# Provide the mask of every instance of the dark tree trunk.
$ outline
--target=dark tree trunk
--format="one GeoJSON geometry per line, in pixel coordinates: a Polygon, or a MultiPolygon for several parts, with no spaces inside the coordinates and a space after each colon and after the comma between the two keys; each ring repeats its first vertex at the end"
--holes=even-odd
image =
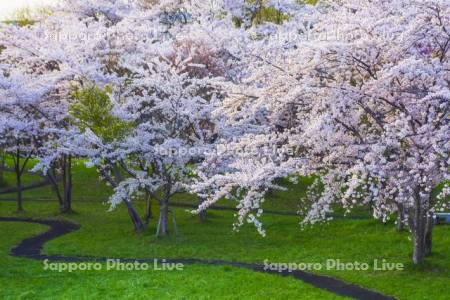
{"type": "Polygon", "coordinates": [[[417,265],[418,264],[422,263],[425,257],[425,243],[426,221],[426,216],[421,207],[416,207],[414,210],[414,214],[411,218],[410,225],[413,237],[413,263],[417,265]]]}
{"type": "Polygon", "coordinates": [[[61,213],[68,213],[72,212],[72,160],[71,156],[64,155],[62,159],[62,164],[63,190],[63,198],[62,205],[60,209],[61,213]]]}
{"type": "Polygon", "coordinates": [[[414,190],[414,208],[409,211],[408,215],[409,215],[408,219],[410,228],[413,236],[413,263],[417,265],[422,263],[426,256],[426,237],[428,218],[429,211],[428,210],[429,203],[424,203],[424,199],[421,195],[419,187],[414,190]]]}
{"type": "Polygon", "coordinates": [[[22,175],[20,163],[21,163],[20,158],[20,152],[19,148],[17,148],[16,153],[15,162],[16,184],[16,190],[17,208],[17,212],[23,212],[23,205],[22,188],[22,184],[21,175],[22,175]]]}
{"type": "Polygon", "coordinates": [[[425,256],[427,256],[431,255],[432,251],[432,247],[433,231],[434,222],[433,221],[433,213],[430,212],[427,216],[426,228],[425,237],[425,256]]]}
{"type": "Polygon", "coordinates": [[[405,223],[405,213],[403,204],[400,204],[400,203],[396,206],[398,207],[397,224],[397,229],[399,232],[404,231],[405,223]]]}
{"type": "MultiPolygon", "coordinates": [[[[165,237],[169,235],[169,200],[171,195],[172,183],[172,178],[169,176],[167,176],[167,183],[164,187],[163,191],[164,191],[163,195],[161,199],[159,199],[160,215],[158,224],[157,233],[156,235],[159,236],[165,237]]],[[[174,215],[172,215],[174,224],[174,229],[176,235],[176,227],[174,215]]]]}
{"type": "Polygon", "coordinates": [[[413,240],[414,242],[413,257],[413,261],[415,265],[422,263],[425,257],[425,246],[424,231],[421,229],[419,229],[414,232],[413,240]]]}
{"type": "Polygon", "coordinates": [[[60,158],[61,164],[62,183],[63,199],[62,204],[60,208],[60,212],[62,213],[66,213],[66,199],[67,195],[66,194],[66,189],[67,175],[66,160],[65,155],[63,155],[61,159],[60,158]]]}
{"type": "Polygon", "coordinates": [[[53,164],[47,174],[47,177],[52,187],[52,191],[54,191],[57,197],[60,209],[60,212],[62,212],[62,209],[64,205],[64,200],[62,195],[61,194],[60,189],[58,185],[58,181],[59,181],[57,173],[57,165],[53,164]]]}
{"type": "MultiPolygon", "coordinates": [[[[128,213],[132,223],[133,223],[136,232],[140,233],[141,232],[145,229],[144,223],[142,221],[139,215],[135,209],[130,201],[126,200],[123,201],[127,207],[128,213]]],[[[112,171],[114,175],[114,177],[109,176],[107,171],[103,169],[99,169],[100,173],[104,175],[104,177],[109,184],[113,187],[117,187],[117,183],[122,181],[122,174],[120,168],[117,164],[113,164],[112,171]]]]}
{"type": "Polygon", "coordinates": [[[16,172],[16,191],[17,207],[17,211],[19,212],[23,212],[23,204],[22,187],[21,176],[20,172],[16,172]]]}
{"type": "Polygon", "coordinates": [[[68,206],[71,211],[72,209],[72,192],[73,182],[72,163],[72,156],[69,156],[68,161],[68,189],[67,196],[68,194],[67,200],[68,206]]]}
{"type": "Polygon", "coordinates": [[[123,202],[126,204],[130,218],[134,226],[135,230],[135,231],[139,233],[143,231],[145,227],[140,218],[139,215],[134,208],[130,201],[127,200],[123,202]]]}
{"type": "Polygon", "coordinates": [[[6,181],[4,175],[4,170],[6,166],[6,155],[1,149],[0,151],[0,187],[5,187],[6,185],[6,181]]]}
{"type": "Polygon", "coordinates": [[[166,199],[164,199],[161,206],[160,211],[160,227],[159,234],[162,236],[168,236],[169,234],[169,201],[166,199]]]}
{"type": "MultiPolygon", "coordinates": [[[[202,223],[206,221],[207,215],[207,211],[206,209],[201,211],[200,210],[199,217],[201,223],[202,221],[202,223]]],[[[201,205],[205,200],[203,198],[199,197],[199,205],[201,205]]]]}
{"type": "Polygon", "coordinates": [[[160,208],[160,213],[159,226],[158,230],[157,235],[162,236],[164,237],[169,235],[168,217],[169,209],[168,205],[168,201],[167,199],[163,199],[160,208]]]}
{"type": "Polygon", "coordinates": [[[152,205],[152,201],[151,197],[147,191],[146,196],[146,209],[145,218],[144,216],[145,221],[144,221],[146,225],[148,225],[151,218],[152,220],[153,216],[152,205]]]}

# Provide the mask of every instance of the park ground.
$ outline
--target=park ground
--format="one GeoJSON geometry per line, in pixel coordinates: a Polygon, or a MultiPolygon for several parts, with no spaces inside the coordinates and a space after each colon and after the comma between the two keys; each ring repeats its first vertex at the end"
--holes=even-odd
{"type": "MultiPolygon", "coordinates": [[[[329,258],[346,262],[362,262],[372,264],[374,260],[405,264],[405,271],[377,271],[372,268],[366,271],[319,270],[314,272],[338,278],[399,299],[450,299],[450,226],[436,226],[434,234],[434,253],[422,266],[413,266],[411,262],[411,242],[408,232],[397,232],[393,221],[386,224],[372,219],[363,209],[345,218],[338,214],[333,221],[300,230],[300,217],[268,213],[263,218],[267,236],[262,238],[251,225],[244,226],[239,232],[233,231],[234,212],[226,210],[212,210],[208,212],[207,222],[202,223],[185,208],[173,207],[179,232],[167,238],[155,238],[157,214],[150,224],[148,230],[142,234],[134,234],[124,206],[110,212],[106,201],[111,191],[98,180],[96,172],[80,164],[75,167],[74,178],[74,213],[62,216],[58,214],[57,201],[48,186],[25,192],[25,213],[15,214],[14,194],[0,196],[0,217],[13,217],[51,219],[65,219],[82,225],[80,230],[51,241],[44,246],[43,253],[50,255],[103,257],[118,258],[192,258],[254,263],[262,264],[266,261],[281,263],[325,263],[329,258]]],[[[214,266],[197,264],[185,266],[183,271],[97,271],[56,272],[45,270],[42,262],[10,256],[10,250],[24,239],[44,232],[48,229],[42,225],[23,223],[1,222],[0,227],[0,299],[90,299],[94,298],[155,299],[335,299],[340,297],[324,290],[316,288],[293,278],[260,273],[249,270],[226,266],[214,266]]],[[[276,192],[270,195],[265,205],[267,210],[278,212],[295,212],[309,180],[305,179],[285,192],[276,192]]],[[[179,204],[196,204],[195,197],[181,193],[174,201],[179,204]]],[[[138,201],[135,205],[143,215],[144,203],[138,201]]],[[[25,182],[33,182],[40,179],[28,175],[25,182]]],[[[14,179],[9,174],[7,180],[12,184],[14,179]]],[[[233,206],[225,201],[219,205],[233,206]]]]}

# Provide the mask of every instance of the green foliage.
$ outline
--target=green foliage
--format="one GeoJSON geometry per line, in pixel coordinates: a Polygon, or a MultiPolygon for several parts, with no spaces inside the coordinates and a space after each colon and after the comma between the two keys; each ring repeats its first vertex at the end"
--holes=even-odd
{"type": "Polygon", "coordinates": [[[282,24],[283,22],[284,21],[289,19],[289,17],[278,10],[274,8],[270,7],[262,7],[261,9],[256,15],[254,22],[255,25],[261,24],[267,22],[269,22],[277,24],[282,24]]]}
{"type": "Polygon", "coordinates": [[[16,25],[20,27],[31,26],[35,24],[37,19],[48,16],[52,15],[53,11],[46,7],[34,8],[26,7],[21,9],[17,10],[9,16],[8,20],[4,21],[5,24],[9,24],[16,25]]]}
{"type": "Polygon", "coordinates": [[[12,21],[6,21],[7,24],[14,24],[23,27],[28,26],[36,24],[35,23],[32,10],[29,8],[22,8],[24,9],[17,10],[11,17],[12,21]]]}
{"type": "MultiPolygon", "coordinates": [[[[259,25],[264,23],[269,22],[277,24],[282,24],[283,22],[284,21],[289,19],[289,16],[285,15],[275,8],[262,6],[259,10],[252,18],[252,25],[259,25]]],[[[234,17],[233,20],[235,24],[237,27],[241,27],[243,23],[241,19],[234,17]]]]}
{"type": "MultiPolygon", "coordinates": [[[[252,18],[252,25],[259,25],[268,22],[276,24],[282,24],[284,21],[289,20],[289,16],[276,9],[272,7],[266,7],[263,0],[261,7],[252,18]]],[[[315,5],[317,2],[317,0],[300,0],[297,2],[311,5],[315,5]]],[[[235,17],[232,19],[237,27],[242,27],[242,20],[235,17]]],[[[246,0],[250,3],[255,3],[255,0],[246,0]]]]}
{"type": "Polygon", "coordinates": [[[122,139],[131,128],[132,124],[122,120],[112,114],[113,105],[109,96],[110,89],[107,87],[103,90],[95,86],[82,89],[77,88],[72,94],[75,101],[70,107],[70,114],[74,119],[77,126],[83,131],[89,129],[102,139],[105,142],[109,142],[122,139]]]}

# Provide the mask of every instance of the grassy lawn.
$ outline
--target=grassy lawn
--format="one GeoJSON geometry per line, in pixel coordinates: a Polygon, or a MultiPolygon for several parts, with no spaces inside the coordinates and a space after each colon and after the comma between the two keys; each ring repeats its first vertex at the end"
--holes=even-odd
{"type": "MultiPolygon", "coordinates": [[[[101,182],[98,178],[97,171],[93,168],[86,168],[83,162],[79,161],[74,164],[73,173],[73,185],[74,183],[73,198],[77,201],[106,201],[113,190],[101,182]]],[[[55,200],[55,195],[50,186],[49,186],[26,191],[23,194],[25,199],[42,200],[55,200]]],[[[26,174],[23,178],[23,185],[25,186],[30,183],[42,181],[42,178],[38,176],[34,176],[26,174]]],[[[15,186],[15,174],[11,173],[5,173],[6,183],[10,186],[15,186]]],[[[9,194],[5,195],[0,195],[0,199],[14,199],[15,195],[13,194],[9,194]]],[[[12,167],[12,160],[8,160],[9,167],[12,167]]],[[[29,169],[33,166],[33,162],[30,162],[28,168],[29,169]]]]}
{"type": "Polygon", "coordinates": [[[45,227],[28,224],[2,223],[0,229],[2,237],[0,244],[0,264],[2,268],[0,275],[0,299],[114,299],[119,297],[123,299],[216,299],[220,298],[235,299],[274,299],[280,297],[287,299],[293,299],[302,294],[305,299],[338,299],[333,295],[314,288],[293,279],[251,272],[246,270],[222,267],[203,266],[199,265],[185,267],[183,271],[129,271],[125,272],[115,271],[91,271],[67,273],[60,273],[43,270],[43,263],[24,259],[17,259],[8,256],[10,247],[26,237],[44,231],[45,227]]]}
{"type": "MultiPolygon", "coordinates": [[[[73,171],[73,199],[78,202],[86,201],[91,202],[93,201],[105,203],[108,199],[112,192],[112,189],[99,180],[97,172],[94,168],[86,168],[83,162],[79,161],[74,164],[73,171]]],[[[294,213],[298,210],[300,203],[300,199],[306,195],[306,187],[313,182],[313,178],[299,178],[298,184],[292,184],[287,180],[283,180],[280,184],[288,188],[287,191],[276,191],[270,194],[263,206],[264,209],[273,211],[294,213]]],[[[23,192],[24,199],[33,200],[44,200],[55,201],[55,195],[50,186],[48,186],[23,192]]],[[[198,200],[196,196],[188,193],[180,193],[173,197],[172,202],[182,204],[198,204],[198,200]]],[[[42,178],[38,176],[24,175],[23,180],[23,185],[42,181],[42,178]]],[[[12,173],[5,173],[5,178],[8,186],[15,186],[15,175],[12,173]]],[[[232,208],[236,207],[236,203],[226,200],[220,200],[217,205],[232,208]]],[[[15,194],[7,194],[5,195],[0,195],[0,199],[15,200],[15,194]]],[[[356,215],[362,215],[369,216],[366,210],[361,209],[356,211],[356,215]]],[[[33,165],[32,161],[27,168],[30,169],[33,165]]],[[[11,168],[12,168],[12,161],[8,161],[11,168]]],[[[338,207],[337,211],[339,214],[340,210],[338,207]]]]}
{"type": "MultiPolygon", "coordinates": [[[[194,216],[180,209],[175,210],[180,234],[166,239],[154,239],[155,226],[152,222],[148,233],[140,235],[133,234],[126,212],[122,208],[110,213],[106,212],[107,207],[100,204],[83,202],[74,206],[78,213],[67,218],[82,224],[81,230],[48,243],[44,253],[80,256],[96,256],[142,258],[201,258],[262,263],[266,259],[272,262],[316,262],[323,263],[328,259],[340,259],[344,262],[371,262],[375,259],[386,259],[391,262],[400,262],[406,265],[406,271],[320,271],[403,299],[439,299],[448,299],[448,287],[450,283],[450,228],[445,226],[435,228],[435,253],[421,269],[410,266],[410,242],[407,234],[398,234],[391,225],[384,225],[372,220],[350,221],[339,220],[326,225],[299,231],[296,217],[266,216],[267,237],[262,238],[249,226],[236,233],[231,230],[233,215],[229,212],[210,212],[208,223],[200,224],[194,216]]],[[[325,298],[331,295],[292,279],[254,273],[229,267],[189,266],[182,272],[171,272],[127,273],[119,272],[56,274],[42,270],[42,263],[7,257],[8,250],[21,239],[44,230],[41,226],[18,224],[1,224],[1,266],[0,281],[3,281],[1,295],[16,297],[27,291],[34,291],[35,296],[64,290],[63,296],[87,295],[94,286],[112,293],[120,292],[133,297],[141,294],[145,296],[160,294],[179,299],[187,295],[197,298],[201,295],[209,295],[213,298],[221,297],[223,289],[234,287],[230,298],[296,298],[300,295],[314,299],[319,296],[325,298]],[[73,293],[66,291],[65,286],[72,286],[73,293]]],[[[44,202],[27,203],[27,216],[54,217],[57,209],[54,203],[44,202]]],[[[1,216],[14,215],[14,204],[2,202],[0,206],[1,216]]]]}
{"type": "MultiPolygon", "coordinates": [[[[436,226],[434,237],[434,253],[423,266],[414,267],[410,262],[412,248],[408,233],[398,233],[392,224],[383,224],[375,220],[349,220],[341,219],[300,231],[298,217],[265,214],[264,219],[267,236],[262,238],[251,225],[245,226],[238,232],[232,231],[233,211],[209,211],[207,222],[203,223],[184,209],[174,209],[180,235],[158,240],[154,237],[156,220],[152,221],[147,232],[138,236],[134,233],[124,207],[108,213],[108,206],[101,202],[106,200],[110,191],[96,179],[95,171],[85,169],[80,165],[75,170],[74,214],[64,217],[82,225],[81,230],[57,239],[47,244],[44,253],[73,256],[92,256],[118,258],[185,258],[216,259],[263,264],[265,260],[272,262],[320,263],[324,265],[328,259],[338,259],[345,263],[357,261],[372,264],[375,259],[405,264],[405,271],[352,271],[322,270],[316,272],[346,280],[400,299],[449,299],[450,273],[450,226],[436,226]]],[[[198,265],[188,266],[182,271],[115,272],[98,271],[67,273],[56,273],[43,270],[43,263],[8,257],[8,250],[22,239],[46,230],[42,226],[17,223],[0,223],[0,265],[0,299],[31,298],[105,298],[120,295],[126,298],[201,299],[321,299],[336,298],[334,295],[290,278],[262,274],[231,267],[218,267],[198,265]]],[[[48,187],[24,193],[26,199],[54,199],[50,201],[25,201],[25,216],[47,218],[59,218],[57,203],[48,187]]],[[[283,211],[293,211],[304,188],[303,183],[288,192],[274,193],[266,203],[268,209],[283,211]]],[[[15,202],[0,202],[0,216],[15,216],[15,202]]],[[[194,197],[181,194],[176,201],[188,203],[196,201],[194,197]]],[[[137,202],[136,207],[143,214],[143,203],[137,202]]],[[[14,198],[14,195],[6,195],[2,198],[14,198]]]]}

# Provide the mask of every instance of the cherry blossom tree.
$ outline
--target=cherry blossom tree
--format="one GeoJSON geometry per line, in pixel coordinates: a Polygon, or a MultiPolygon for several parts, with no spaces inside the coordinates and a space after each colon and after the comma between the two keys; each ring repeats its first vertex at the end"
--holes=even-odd
{"type": "Polygon", "coordinates": [[[388,219],[392,213],[405,212],[399,221],[408,223],[414,242],[413,262],[420,263],[431,250],[432,214],[437,210],[448,208],[448,184],[436,198],[432,196],[433,188],[449,180],[449,88],[448,84],[449,6],[443,1],[431,1],[415,3],[408,1],[342,1],[337,4],[330,2],[322,3],[314,13],[303,12],[293,17],[312,25],[305,28],[313,31],[313,36],[290,35],[290,39],[279,39],[286,31],[299,33],[304,28],[287,21],[282,29],[273,27],[264,40],[259,53],[255,50],[254,61],[248,60],[253,75],[244,97],[228,97],[231,109],[223,110],[225,115],[235,119],[229,125],[235,133],[229,138],[236,142],[221,154],[212,155],[199,173],[201,180],[193,189],[208,196],[204,208],[224,197],[237,199],[240,212],[238,226],[246,221],[255,223],[260,231],[264,232],[258,218],[262,214],[261,205],[269,188],[274,187],[274,179],[291,174],[320,175],[320,179],[311,187],[308,200],[303,203],[305,214],[304,223],[314,223],[327,218],[337,204],[349,210],[358,204],[371,205],[374,217],[388,219]],[[221,167],[208,168],[208,163],[217,162],[221,167]]]}
{"type": "MultiPolygon", "coordinates": [[[[68,110],[72,86],[82,83],[89,78],[101,79],[100,67],[104,65],[99,62],[103,57],[99,52],[98,43],[90,43],[91,48],[85,47],[83,52],[79,52],[79,46],[89,36],[98,37],[100,27],[95,25],[88,27],[76,16],[56,11],[50,15],[37,20],[28,26],[22,27],[12,24],[2,24],[0,32],[3,50],[0,57],[2,78],[1,88],[3,109],[2,118],[4,129],[9,131],[10,137],[20,137],[26,140],[21,147],[32,148],[22,162],[28,162],[32,156],[40,160],[35,170],[42,169],[53,185],[60,203],[61,212],[70,212],[72,183],[71,174],[72,156],[59,140],[68,135],[73,129],[68,118],[68,110]],[[62,192],[59,184],[62,179],[62,192]]],[[[23,174],[25,166],[19,168],[23,174]]]]}
{"type": "MultiPolygon", "coordinates": [[[[72,103],[76,106],[78,102],[100,101],[106,109],[104,117],[126,125],[126,132],[118,136],[105,136],[103,130],[95,130],[95,122],[87,122],[92,115],[83,119],[80,108],[71,115],[78,130],[62,132],[59,139],[54,140],[51,147],[89,160],[89,165],[96,167],[103,179],[115,188],[115,193],[111,198],[112,207],[122,202],[126,204],[135,227],[139,231],[143,229],[142,221],[132,206],[131,200],[142,193],[150,195],[159,203],[161,208],[160,235],[168,235],[168,199],[175,193],[186,189],[184,183],[191,178],[193,165],[201,158],[208,145],[214,138],[215,125],[210,122],[210,115],[220,94],[217,82],[236,78],[233,55],[221,46],[225,41],[219,42],[207,36],[212,30],[184,18],[178,18],[178,13],[184,9],[178,2],[164,1],[148,9],[137,3],[128,3],[120,1],[106,1],[105,5],[98,6],[84,1],[76,1],[56,10],[64,15],[66,21],[55,24],[49,18],[43,26],[53,26],[51,33],[57,32],[59,37],[74,34],[73,41],[62,41],[63,52],[75,55],[64,59],[74,76],[73,85],[81,91],[72,103]],[[72,47],[83,42],[83,38],[89,42],[82,55],[75,54],[72,47]],[[85,30],[75,34],[80,25],[85,30]],[[95,87],[109,87],[101,92],[95,87]]],[[[48,169],[55,157],[49,156],[42,159],[40,167],[48,169]]]]}
{"type": "Polygon", "coordinates": [[[31,158],[34,158],[41,154],[42,147],[47,139],[51,139],[49,128],[62,125],[64,105],[59,94],[63,88],[67,73],[59,68],[56,61],[39,53],[39,45],[34,45],[27,39],[35,36],[27,29],[14,26],[5,26],[1,31],[1,35],[4,40],[4,48],[0,55],[0,96],[1,100],[0,127],[2,132],[1,137],[4,149],[14,158],[14,168],[16,175],[18,210],[22,211],[22,177],[31,158]]]}
{"type": "Polygon", "coordinates": [[[363,4],[356,1],[348,1],[341,6],[330,8],[327,20],[316,26],[318,31],[337,26],[344,35],[340,41],[325,43],[312,54],[319,56],[308,67],[307,73],[299,72],[304,91],[297,94],[300,106],[308,109],[303,122],[299,126],[297,142],[309,148],[308,157],[311,167],[320,171],[325,188],[307,215],[306,220],[313,220],[332,209],[334,203],[339,203],[349,210],[358,203],[369,204],[373,209],[374,217],[386,219],[395,211],[401,215],[399,222],[407,222],[412,233],[414,244],[413,262],[417,264],[431,251],[433,216],[434,211],[449,208],[445,197],[448,192],[446,187],[437,198],[431,196],[433,189],[449,179],[449,112],[450,104],[448,63],[450,55],[448,51],[450,40],[448,32],[450,7],[442,1],[430,1],[423,3],[377,1],[363,4]]]}
{"type": "Polygon", "coordinates": [[[191,28],[184,24],[170,24],[170,30],[175,30],[173,26],[183,26],[177,29],[179,35],[156,35],[159,45],[149,46],[149,41],[136,41],[131,52],[122,54],[117,66],[121,69],[126,70],[120,78],[122,84],[116,85],[111,96],[115,105],[114,112],[117,117],[130,124],[131,131],[122,140],[102,145],[97,153],[97,158],[92,159],[94,164],[107,158],[110,162],[118,165],[124,171],[126,176],[115,188],[115,193],[110,200],[112,206],[144,193],[156,200],[160,208],[160,218],[158,224],[158,234],[164,236],[169,233],[169,199],[175,194],[186,190],[186,184],[192,180],[194,165],[202,160],[211,143],[215,140],[216,125],[212,121],[211,114],[220,98],[219,82],[224,78],[233,78],[233,57],[219,45],[213,43],[207,39],[196,36],[197,27],[191,28]]]}

